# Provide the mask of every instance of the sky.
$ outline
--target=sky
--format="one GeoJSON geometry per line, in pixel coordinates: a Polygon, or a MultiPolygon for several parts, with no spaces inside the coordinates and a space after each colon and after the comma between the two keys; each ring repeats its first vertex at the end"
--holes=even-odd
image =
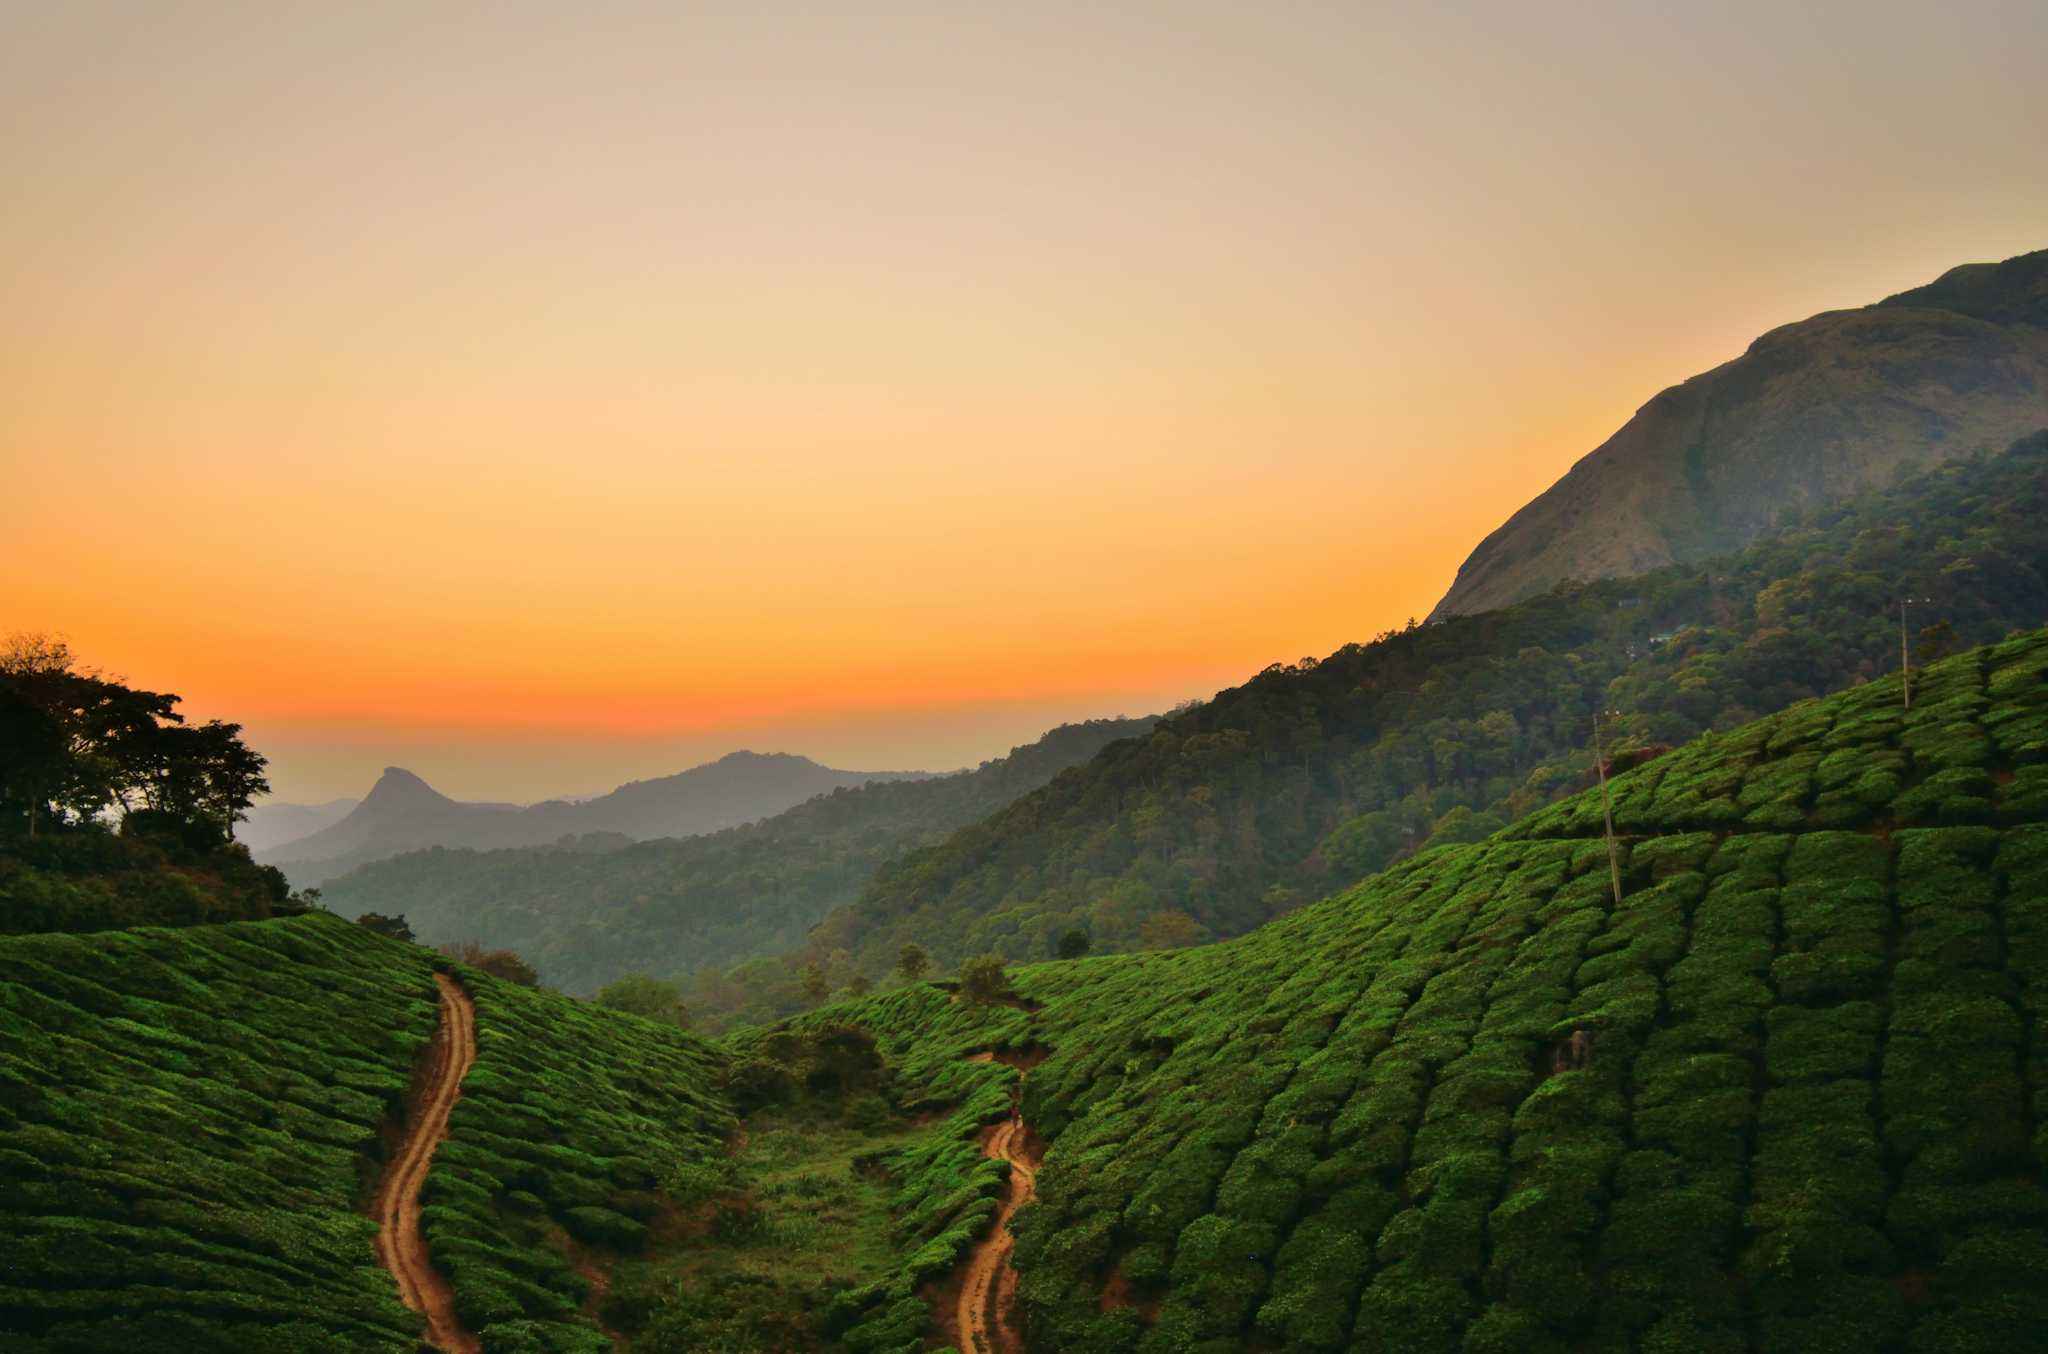
{"type": "Polygon", "coordinates": [[[59,632],[86,660],[245,726],[286,800],[359,795],[388,763],[473,799],[588,793],[751,746],[868,770],[970,766],[1069,718],[1153,711],[1425,615],[1474,544],[1665,387],[1735,355],[1766,328],[1924,283],[1951,266],[2048,247],[2048,120],[2038,94],[2048,8],[2036,1],[1899,5],[980,3],[150,4],[0,2],[0,629],[59,632]]]}

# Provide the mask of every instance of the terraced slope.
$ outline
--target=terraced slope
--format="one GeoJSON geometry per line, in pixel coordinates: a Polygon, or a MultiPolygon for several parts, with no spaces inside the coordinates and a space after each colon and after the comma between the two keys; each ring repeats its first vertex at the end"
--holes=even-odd
{"type": "MultiPolygon", "coordinates": [[[[1051,1046],[1023,1084],[1023,1117],[1050,1145],[1015,1227],[1021,1321],[1032,1350],[1658,1351],[1986,1351],[2037,1348],[2048,1323],[2048,1054],[2034,1033],[2048,1002],[2048,636],[2036,632],[1928,671],[1909,715],[1891,678],[1660,757],[1615,782],[1625,900],[1612,900],[1597,796],[1579,796],[1478,844],[1435,850],[1245,938],[1199,949],[1045,964],[1020,972],[1017,990],[1043,1008],[970,1011],[928,985],[820,1013],[813,1021],[861,1020],[916,1084],[960,1097],[948,1173],[903,1162],[905,1220],[957,1260],[995,1211],[1002,1168],[976,1161],[972,1130],[1008,1112],[992,1081],[1008,1071],[958,1061],[975,1048],[1051,1046]],[[942,1204],[919,1181],[956,1180],[942,1204]]],[[[908,1274],[847,1337],[854,1349],[910,1349],[908,1274]]]]}
{"type": "MultiPolygon", "coordinates": [[[[416,1350],[420,1324],[376,1259],[368,1201],[380,1154],[394,1143],[416,1060],[435,1027],[434,957],[322,914],[289,920],[5,939],[0,956],[0,1351],[416,1350]]],[[[566,1232],[610,1254],[635,1248],[663,1203],[659,1183],[676,1162],[718,1153],[732,1119],[710,1087],[721,1060],[687,1035],[461,970],[477,1011],[478,1053],[424,1189],[424,1230],[435,1267],[451,1281],[457,1314],[490,1351],[599,1351],[610,1347],[581,1309],[589,1290],[563,1243],[566,1232]]]]}

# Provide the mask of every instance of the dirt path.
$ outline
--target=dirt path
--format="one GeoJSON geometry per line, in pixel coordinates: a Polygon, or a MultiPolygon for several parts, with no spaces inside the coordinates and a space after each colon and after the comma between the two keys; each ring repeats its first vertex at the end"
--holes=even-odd
{"type": "MultiPolygon", "coordinates": [[[[1015,1240],[1009,1226],[1017,1210],[1034,1195],[1036,1170],[1044,1149],[1020,1116],[1020,1088],[1013,1087],[1013,1110],[1010,1118],[984,1128],[977,1138],[985,1157],[1009,1162],[1010,1172],[1003,1198],[989,1233],[975,1245],[959,1278],[960,1289],[947,1333],[962,1354],[1023,1354],[1024,1344],[1014,1319],[1018,1272],[1009,1264],[1015,1240]]],[[[1025,1072],[1042,1060],[1046,1051],[1035,1047],[1025,1051],[970,1054],[970,1061],[999,1061],[1025,1072]]]]}
{"type": "Polygon", "coordinates": [[[452,1293],[445,1279],[432,1266],[421,1230],[420,1193],[437,1147],[446,1137],[449,1114],[460,1092],[460,1083],[475,1060],[474,1008],[468,996],[449,975],[436,973],[440,994],[440,1023],[418,1077],[404,1138],[391,1160],[377,1190],[374,1210],[379,1229],[376,1244],[379,1261],[394,1275],[404,1305],[426,1316],[426,1339],[453,1354],[482,1354],[478,1339],[462,1327],[454,1314],[452,1293]]]}
{"type": "Polygon", "coordinates": [[[990,1232],[976,1245],[967,1262],[955,1316],[962,1354],[1022,1354],[1024,1346],[1014,1318],[1017,1271],[1009,1264],[1014,1241],[1009,1225],[1017,1210],[1033,1196],[1038,1153],[1022,1120],[1014,1117],[985,1129],[980,1139],[985,1156],[1008,1161],[1011,1169],[1004,1197],[990,1232]]]}

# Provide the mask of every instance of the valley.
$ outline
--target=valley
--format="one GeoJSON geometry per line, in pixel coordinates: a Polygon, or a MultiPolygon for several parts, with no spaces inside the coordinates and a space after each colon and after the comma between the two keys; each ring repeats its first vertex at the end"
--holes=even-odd
{"type": "Polygon", "coordinates": [[[0,1354],[2048,1354],[2048,268],[2041,4],[1427,4],[295,4],[0,5],[0,353],[0,1354]]]}
{"type": "MultiPolygon", "coordinates": [[[[447,1116],[419,1198],[424,1249],[483,1351],[710,1348],[915,1350],[938,1338],[989,1350],[1331,1349],[1624,1348],[2021,1347],[2039,1321],[2031,1266],[2048,1266],[2041,1174],[2048,1081],[2028,1032],[2048,991],[2048,875],[2048,634],[2036,632],[1929,667],[1907,711],[1890,678],[1656,756],[1611,782],[1624,899],[1612,899],[1597,791],[1570,798],[1478,843],[1437,848],[1238,940],[1186,950],[1084,958],[1017,968],[987,1002],[919,981],[709,1045],[668,1028],[509,984],[327,917],[0,941],[9,1062],[0,1123],[9,1212],[4,1323],[24,1349],[201,1348],[259,1324],[278,1347],[404,1348],[419,1320],[375,1259],[374,1158],[406,1182],[447,1116]],[[456,981],[474,1002],[477,1058],[448,1102],[463,1042],[456,981]],[[172,1138],[155,1126],[171,1105],[191,1127],[172,1138]],[[439,1092],[405,1103],[416,1065],[439,1092]]],[[[460,1332],[428,1326],[444,1349],[468,1348],[460,1332]]]]}

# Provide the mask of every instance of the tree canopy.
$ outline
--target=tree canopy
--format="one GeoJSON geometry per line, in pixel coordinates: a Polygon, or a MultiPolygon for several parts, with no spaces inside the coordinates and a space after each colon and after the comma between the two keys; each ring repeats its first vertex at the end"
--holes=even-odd
{"type": "Polygon", "coordinates": [[[196,845],[225,843],[255,797],[268,791],[264,758],[240,741],[241,725],[216,721],[193,726],[177,711],[178,695],[132,688],[105,674],[80,668],[67,644],[46,635],[15,635],[0,647],[0,831],[30,836],[44,831],[115,825],[171,831],[196,845]]]}

